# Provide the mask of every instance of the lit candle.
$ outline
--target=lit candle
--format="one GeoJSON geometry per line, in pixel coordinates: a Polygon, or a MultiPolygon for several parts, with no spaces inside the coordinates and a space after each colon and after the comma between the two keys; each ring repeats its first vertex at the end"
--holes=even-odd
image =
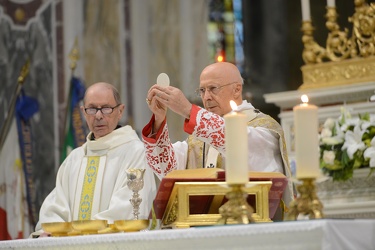
{"type": "Polygon", "coordinates": [[[320,176],[319,161],[319,150],[318,127],[318,110],[317,106],[308,103],[308,98],[306,95],[302,95],[301,99],[303,103],[294,107],[293,109],[294,117],[294,133],[296,156],[296,176],[298,179],[305,178],[316,178],[320,176]]]}
{"type": "Polygon", "coordinates": [[[327,0],[327,6],[330,7],[335,7],[335,0],[327,0]]]}
{"type": "Polygon", "coordinates": [[[310,21],[311,17],[310,16],[310,4],[309,0],[301,0],[302,16],[302,20],[305,21],[310,21]]]}
{"type": "Polygon", "coordinates": [[[229,184],[244,184],[248,182],[248,151],[247,128],[247,115],[237,112],[237,106],[235,102],[231,100],[230,103],[233,111],[228,114],[224,115],[225,125],[225,145],[226,151],[225,155],[226,177],[226,182],[229,184]]]}

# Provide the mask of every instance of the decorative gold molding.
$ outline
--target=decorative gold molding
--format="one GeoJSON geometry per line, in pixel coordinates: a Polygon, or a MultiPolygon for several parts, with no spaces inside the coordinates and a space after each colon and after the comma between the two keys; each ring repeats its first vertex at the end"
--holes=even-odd
{"type": "Polygon", "coordinates": [[[325,87],[331,87],[335,86],[359,83],[368,82],[375,82],[375,56],[365,58],[355,58],[337,62],[329,62],[311,65],[305,65],[301,67],[301,69],[303,76],[303,83],[298,89],[309,89],[325,87]]]}
{"type": "Polygon", "coordinates": [[[328,30],[328,34],[325,46],[319,45],[315,40],[313,34],[314,28],[311,20],[303,20],[301,29],[303,33],[302,40],[304,47],[302,54],[305,65],[301,67],[303,75],[303,83],[298,89],[308,89],[337,86],[357,83],[370,82],[375,81],[375,16],[375,3],[368,4],[366,0],[354,0],[355,7],[354,14],[349,17],[349,22],[352,23],[352,29],[350,33],[348,28],[341,29],[337,21],[337,16],[336,7],[327,7],[326,16],[326,26],[328,30]]]}

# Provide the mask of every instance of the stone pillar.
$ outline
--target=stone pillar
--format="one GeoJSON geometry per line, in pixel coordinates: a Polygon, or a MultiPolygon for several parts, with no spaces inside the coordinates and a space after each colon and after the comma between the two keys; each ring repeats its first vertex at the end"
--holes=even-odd
{"type": "MultiPolygon", "coordinates": [[[[194,89],[199,86],[199,73],[208,62],[207,49],[207,41],[206,26],[208,11],[208,7],[206,1],[201,0],[197,1],[142,0],[131,1],[132,26],[133,76],[132,82],[134,99],[134,124],[138,131],[149,121],[151,114],[145,102],[146,95],[148,90],[156,81],[158,74],[163,72],[169,74],[171,85],[179,88],[185,93],[188,98],[194,101],[194,89]]],[[[183,131],[183,118],[177,115],[172,112],[168,112],[167,117],[172,141],[185,139],[186,135],[183,131]]]]}

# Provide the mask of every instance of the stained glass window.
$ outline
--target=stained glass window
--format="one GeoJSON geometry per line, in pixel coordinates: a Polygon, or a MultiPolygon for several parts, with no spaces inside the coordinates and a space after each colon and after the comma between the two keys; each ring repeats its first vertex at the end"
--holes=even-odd
{"type": "Polygon", "coordinates": [[[242,7],[241,0],[209,0],[209,11],[208,34],[210,62],[227,61],[236,64],[242,73],[244,61],[243,46],[243,34],[242,11],[242,7]]]}

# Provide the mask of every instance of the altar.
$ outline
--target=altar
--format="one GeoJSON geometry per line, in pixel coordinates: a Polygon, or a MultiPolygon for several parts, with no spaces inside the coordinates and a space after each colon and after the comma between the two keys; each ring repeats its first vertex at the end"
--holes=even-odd
{"type": "MultiPolygon", "coordinates": [[[[350,111],[353,116],[366,113],[375,114],[375,104],[371,97],[375,94],[375,82],[364,82],[344,86],[324,87],[317,88],[266,94],[265,97],[266,102],[276,104],[280,109],[280,122],[284,130],[289,159],[291,163],[291,167],[295,166],[294,127],[293,112],[292,108],[300,102],[300,98],[302,94],[307,94],[311,102],[319,106],[318,115],[319,123],[322,125],[327,118],[338,118],[343,107],[350,111]]],[[[359,169],[355,171],[352,179],[345,182],[333,182],[329,179],[317,183],[317,189],[318,195],[323,204],[323,211],[326,218],[375,218],[375,174],[369,176],[370,168],[366,169],[359,169]]]]}
{"type": "MultiPolygon", "coordinates": [[[[337,17],[340,10],[336,9],[335,0],[327,2],[325,15],[327,32],[326,40],[318,43],[315,39],[315,27],[311,17],[309,1],[302,1],[302,42],[304,46],[301,56],[305,64],[301,66],[302,82],[297,90],[264,94],[266,103],[274,104],[280,108],[279,118],[284,131],[287,149],[291,167],[298,168],[296,161],[296,149],[301,148],[296,146],[297,136],[293,109],[300,105],[302,95],[308,95],[308,103],[318,107],[317,118],[322,132],[325,122],[329,118],[336,120],[342,115],[348,119],[374,115],[375,111],[375,54],[373,49],[375,44],[374,40],[375,34],[374,29],[368,29],[366,23],[374,23],[373,4],[366,1],[354,1],[353,15],[348,16],[349,27],[340,27],[337,17]]],[[[329,179],[317,178],[317,194],[323,205],[325,218],[375,218],[375,174],[370,175],[370,165],[362,162],[347,171],[347,178],[333,178],[329,179]]],[[[340,166],[327,171],[326,160],[321,160],[320,167],[333,176],[332,171],[344,169],[340,166]]],[[[323,151],[321,159],[326,151],[336,156],[333,149],[323,151]]],[[[339,131],[344,132],[347,130],[341,127],[339,131]]],[[[305,143],[314,143],[312,139],[305,143]]],[[[373,125],[373,118],[368,121],[373,125]]],[[[361,154],[360,150],[356,149],[356,153],[361,154]]],[[[314,133],[314,131],[306,131],[306,133],[314,133]]],[[[329,143],[330,147],[336,143],[329,143]]],[[[340,146],[340,150],[346,149],[340,146]]],[[[361,134],[360,140],[364,139],[361,134]]],[[[340,118],[342,123],[345,120],[340,118]]],[[[344,160],[343,156],[339,161],[344,160]]]]}
{"type": "Polygon", "coordinates": [[[234,225],[199,227],[184,229],[171,229],[124,233],[81,236],[59,237],[49,237],[45,238],[16,240],[0,242],[0,249],[49,249],[53,250],[60,249],[104,249],[108,250],[115,249],[226,249],[286,249],[290,250],[297,249],[322,249],[326,250],[347,249],[375,250],[375,220],[361,220],[321,219],[323,220],[310,220],[268,223],[259,223],[244,225],[234,225]]]}

